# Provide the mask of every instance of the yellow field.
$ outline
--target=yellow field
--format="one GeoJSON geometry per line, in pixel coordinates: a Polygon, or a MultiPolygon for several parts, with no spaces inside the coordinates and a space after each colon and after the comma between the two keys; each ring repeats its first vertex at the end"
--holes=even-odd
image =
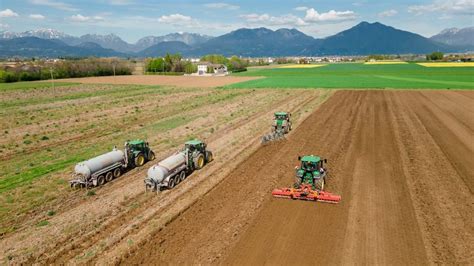
{"type": "Polygon", "coordinates": [[[426,67],[474,67],[474,62],[441,62],[439,63],[419,63],[417,64],[426,67]]]}
{"type": "Polygon", "coordinates": [[[363,64],[372,65],[377,65],[394,64],[407,64],[407,62],[403,61],[375,61],[373,62],[366,62],[363,64]]]}
{"type": "Polygon", "coordinates": [[[291,65],[285,65],[278,68],[312,68],[325,66],[325,64],[293,64],[291,65]]]}

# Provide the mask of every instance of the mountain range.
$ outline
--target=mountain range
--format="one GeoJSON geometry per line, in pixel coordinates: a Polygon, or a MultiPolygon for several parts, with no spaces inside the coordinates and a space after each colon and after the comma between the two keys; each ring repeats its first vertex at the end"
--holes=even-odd
{"type": "Polygon", "coordinates": [[[115,34],[102,35],[88,34],[79,37],[75,37],[52,29],[29,31],[18,33],[6,32],[0,33],[0,57],[20,56],[27,57],[56,57],[71,56],[75,57],[90,56],[149,57],[179,52],[185,56],[199,56],[216,53],[228,56],[234,55],[254,57],[345,55],[390,54],[421,54],[435,51],[452,52],[474,51],[473,35],[473,27],[462,29],[447,29],[429,39],[417,34],[397,29],[377,22],[373,23],[363,22],[349,29],[323,39],[316,39],[295,29],[284,29],[272,30],[265,28],[248,29],[244,28],[216,37],[192,33],[174,33],[163,36],[149,36],[142,38],[133,44],[127,43],[115,34]]]}

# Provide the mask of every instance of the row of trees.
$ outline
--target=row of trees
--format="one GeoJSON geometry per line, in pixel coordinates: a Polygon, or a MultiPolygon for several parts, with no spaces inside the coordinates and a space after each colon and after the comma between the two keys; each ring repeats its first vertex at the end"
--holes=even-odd
{"type": "MultiPolygon", "coordinates": [[[[151,58],[146,61],[145,66],[145,71],[147,72],[169,74],[182,74],[184,73],[189,74],[197,72],[197,65],[192,63],[188,61],[184,61],[180,54],[167,54],[162,58],[151,58]]],[[[236,56],[231,57],[230,59],[223,56],[215,54],[203,56],[200,60],[205,62],[209,62],[215,64],[221,64],[226,65],[228,71],[237,72],[246,70],[246,68],[249,64],[247,60],[243,60],[236,56]]]]}
{"type": "Polygon", "coordinates": [[[82,77],[120,75],[132,75],[132,68],[126,61],[115,59],[96,59],[66,60],[55,62],[31,62],[13,67],[7,67],[0,70],[0,82],[13,82],[22,81],[45,80],[53,78],[56,79],[82,77]]]}

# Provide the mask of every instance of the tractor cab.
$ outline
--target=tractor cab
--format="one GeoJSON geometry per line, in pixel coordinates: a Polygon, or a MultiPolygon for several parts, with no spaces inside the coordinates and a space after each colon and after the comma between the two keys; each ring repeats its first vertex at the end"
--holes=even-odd
{"type": "Polygon", "coordinates": [[[185,149],[191,152],[197,151],[201,152],[205,151],[206,147],[206,144],[199,140],[190,140],[185,143],[185,149]]]}
{"type": "Polygon", "coordinates": [[[307,155],[302,157],[298,157],[298,159],[301,163],[299,167],[296,167],[296,173],[297,181],[295,185],[299,187],[302,184],[309,184],[316,188],[320,187],[320,183],[323,183],[322,188],[324,185],[324,178],[326,175],[326,169],[324,166],[325,163],[327,163],[327,159],[321,159],[320,157],[312,155],[307,155]]]}
{"type": "Polygon", "coordinates": [[[153,151],[149,148],[149,143],[143,140],[142,140],[136,139],[138,140],[127,141],[125,144],[125,149],[129,158],[130,158],[129,162],[132,163],[132,162],[137,166],[141,166],[147,161],[149,161],[154,160],[155,156],[153,151]]]}
{"type": "Polygon", "coordinates": [[[286,112],[277,112],[275,113],[274,114],[274,119],[277,121],[281,121],[285,120],[289,121],[289,116],[290,116],[292,115],[286,112]]]}
{"type": "Polygon", "coordinates": [[[212,152],[207,150],[207,144],[199,140],[195,139],[195,140],[186,141],[184,150],[187,152],[188,160],[189,160],[188,164],[194,166],[194,169],[200,169],[206,164],[213,160],[213,157],[212,152]]]}

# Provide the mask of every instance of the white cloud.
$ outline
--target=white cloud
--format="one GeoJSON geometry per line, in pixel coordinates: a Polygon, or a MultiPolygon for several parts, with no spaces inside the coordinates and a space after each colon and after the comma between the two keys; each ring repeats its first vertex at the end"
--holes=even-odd
{"type": "Polygon", "coordinates": [[[193,20],[190,16],[186,16],[178,13],[176,14],[164,15],[159,18],[158,21],[162,23],[170,24],[175,25],[183,25],[191,23],[193,20]]]}
{"type": "Polygon", "coordinates": [[[38,20],[42,20],[45,19],[45,16],[44,16],[40,14],[31,14],[30,13],[29,18],[38,20]]]}
{"type": "Polygon", "coordinates": [[[103,17],[99,16],[84,16],[80,14],[77,14],[70,17],[71,21],[78,22],[92,22],[103,21],[104,19],[103,17]]]}
{"type": "Polygon", "coordinates": [[[304,19],[305,22],[338,22],[343,21],[352,20],[356,19],[356,14],[352,11],[339,11],[331,10],[328,12],[324,13],[320,13],[313,8],[306,10],[306,15],[304,19]]]}
{"type": "Polygon", "coordinates": [[[37,5],[41,5],[66,11],[77,11],[80,9],[75,8],[68,4],[63,2],[59,2],[52,0],[30,0],[31,3],[37,5]]]}
{"type": "Polygon", "coordinates": [[[248,22],[253,24],[257,24],[267,26],[302,26],[306,25],[305,21],[302,19],[298,17],[291,14],[280,16],[272,16],[268,14],[259,14],[254,13],[250,14],[242,15],[240,17],[245,19],[248,22]]]}
{"type": "Polygon", "coordinates": [[[10,26],[8,24],[4,24],[0,23],[0,29],[8,29],[10,26]]]}
{"type": "Polygon", "coordinates": [[[10,9],[6,9],[1,11],[0,12],[0,18],[13,17],[18,17],[19,15],[10,9]]]}
{"type": "Polygon", "coordinates": [[[232,10],[236,10],[240,8],[240,6],[236,5],[234,5],[226,3],[218,2],[220,3],[210,3],[203,5],[208,8],[223,9],[232,10]]]}
{"type": "Polygon", "coordinates": [[[379,18],[380,17],[390,17],[394,16],[398,14],[398,11],[393,9],[389,10],[388,10],[378,13],[379,18]]]}
{"type": "Polygon", "coordinates": [[[474,14],[474,0],[434,0],[431,4],[423,5],[413,5],[408,7],[408,12],[417,14],[418,15],[426,13],[434,12],[447,13],[457,14],[472,15],[474,14]]]}
{"type": "Polygon", "coordinates": [[[308,7],[304,6],[299,6],[293,9],[296,11],[305,11],[309,9],[308,7]]]}
{"type": "Polygon", "coordinates": [[[109,0],[108,2],[110,5],[121,6],[129,5],[134,4],[134,1],[130,0],[109,0]]]}

